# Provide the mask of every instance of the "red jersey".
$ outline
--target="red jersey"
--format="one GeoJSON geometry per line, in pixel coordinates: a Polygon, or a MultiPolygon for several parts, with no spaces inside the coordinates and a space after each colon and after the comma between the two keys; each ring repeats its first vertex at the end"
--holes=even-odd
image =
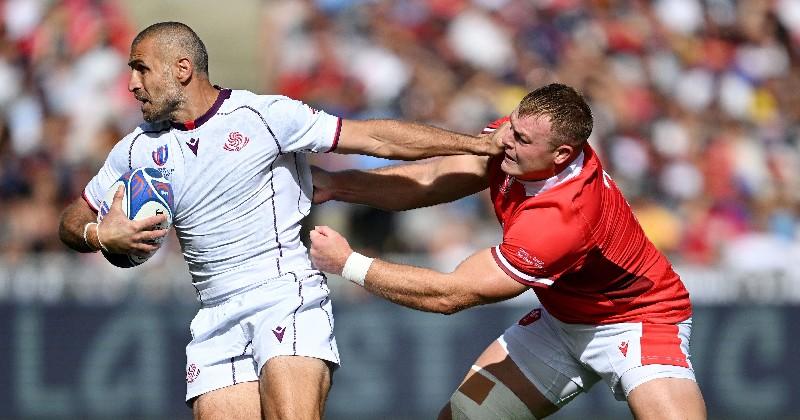
{"type": "MultiPolygon", "coordinates": [[[[491,250],[496,262],[509,276],[533,289],[544,307],[556,318],[566,323],[601,324],[628,322],[677,323],[690,317],[692,312],[688,292],[667,259],[647,238],[619,189],[603,168],[594,150],[587,144],[580,155],[561,173],[547,180],[533,182],[516,180],[501,170],[502,155],[489,162],[490,189],[495,211],[503,230],[502,243],[491,250]]],[[[496,128],[505,119],[491,125],[487,129],[496,128]]]]}

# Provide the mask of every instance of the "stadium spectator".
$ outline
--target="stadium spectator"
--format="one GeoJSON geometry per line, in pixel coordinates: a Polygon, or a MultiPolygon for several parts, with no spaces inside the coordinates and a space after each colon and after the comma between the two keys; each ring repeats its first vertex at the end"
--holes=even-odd
{"type": "MultiPolygon", "coordinates": [[[[443,2],[431,0],[383,2],[277,0],[264,3],[269,42],[259,43],[259,51],[265,51],[264,90],[293,95],[319,108],[352,118],[400,117],[469,132],[479,129],[475,124],[507,114],[528,90],[559,79],[585,92],[595,113],[595,130],[590,141],[637,211],[658,208],[662,219],[678,221],[677,237],[658,241],[674,262],[716,268],[725,264],[728,246],[752,233],[796,240],[800,222],[800,95],[796,95],[800,81],[800,15],[796,1],[587,1],[532,2],[525,0],[443,2]],[[507,55],[496,43],[509,41],[513,60],[500,64],[496,55],[475,58],[462,48],[475,35],[462,29],[464,22],[477,22],[488,48],[507,55]],[[749,217],[757,212],[782,223],[762,226],[749,217]]],[[[17,0],[0,3],[0,252],[6,260],[62,250],[57,241],[39,239],[38,226],[24,221],[29,215],[16,209],[31,207],[35,172],[60,180],[55,194],[35,202],[44,214],[55,212],[80,192],[121,133],[130,132],[140,119],[136,105],[126,91],[126,56],[134,25],[126,2],[75,0],[17,0]],[[24,170],[30,159],[37,160],[37,171],[24,170]]],[[[423,252],[441,245],[425,243],[430,240],[392,234],[380,242],[383,251],[423,252]]],[[[316,163],[327,168],[374,167],[383,163],[349,156],[316,157],[316,163]]],[[[348,221],[351,226],[360,222],[361,212],[344,206],[313,213],[313,217],[348,221]]],[[[472,205],[472,216],[488,227],[494,222],[480,205],[472,205]]],[[[382,215],[393,222],[401,233],[413,220],[410,216],[382,215]]],[[[461,204],[438,209],[444,219],[463,215],[461,204]]],[[[358,232],[356,243],[373,244],[377,241],[358,232]]],[[[103,258],[87,257],[88,263],[100,263],[103,258]]],[[[485,244],[471,243],[474,250],[485,244]]]]}
{"type": "MultiPolygon", "coordinates": [[[[156,251],[167,230],[154,228],[167,216],[153,216],[140,220],[129,220],[121,208],[122,188],[118,188],[111,208],[101,221],[95,223],[105,192],[129,169],[154,165],[169,179],[176,196],[173,223],[202,306],[191,324],[192,340],[187,346],[187,403],[193,406],[196,419],[229,418],[322,418],[333,368],[339,361],[333,330],[331,307],[324,276],[310,265],[306,250],[299,240],[300,224],[309,211],[310,171],[302,153],[336,151],[402,159],[417,159],[440,155],[475,153],[486,155],[500,151],[494,142],[413,123],[384,120],[357,121],[340,119],[281,95],[259,96],[247,91],[224,89],[210,83],[206,47],[192,29],[179,22],[160,22],[147,27],[132,41],[129,64],[131,71],[129,89],[140,103],[145,122],[115,145],[98,174],[89,182],[82,196],[76,199],[63,211],[59,232],[65,245],[82,252],[147,255],[156,251]]],[[[52,193],[52,188],[37,193],[36,197],[52,193]]]]}
{"type": "Polygon", "coordinates": [[[509,116],[490,125],[505,146],[503,156],[450,156],[415,164],[391,166],[370,171],[315,172],[314,202],[338,200],[394,210],[406,210],[452,201],[488,188],[503,232],[501,244],[471,254],[451,273],[386,262],[353,252],[345,238],[325,225],[311,231],[311,258],[317,268],[343,277],[390,301],[419,310],[449,314],[478,305],[510,299],[532,288],[542,304],[506,330],[476,361],[441,413],[440,419],[533,419],[548,416],[602,379],[619,400],[626,400],[636,419],[676,418],[705,419],[705,405],[688,356],[692,309],[687,291],[665,256],[647,238],[623,196],[587,142],[593,126],[590,108],[571,87],[551,83],[528,94],[509,116]]]}

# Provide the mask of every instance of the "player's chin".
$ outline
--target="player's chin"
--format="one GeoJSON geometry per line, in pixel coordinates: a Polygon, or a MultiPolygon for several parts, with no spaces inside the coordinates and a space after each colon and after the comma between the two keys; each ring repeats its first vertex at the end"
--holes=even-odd
{"type": "Polygon", "coordinates": [[[501,170],[506,174],[514,176],[519,174],[519,168],[516,164],[516,163],[510,160],[506,157],[507,158],[504,158],[501,164],[501,170]]]}
{"type": "Polygon", "coordinates": [[[159,112],[153,108],[152,104],[148,102],[142,103],[141,109],[142,115],[144,120],[150,123],[156,123],[165,119],[166,119],[162,112],[159,112]]]}

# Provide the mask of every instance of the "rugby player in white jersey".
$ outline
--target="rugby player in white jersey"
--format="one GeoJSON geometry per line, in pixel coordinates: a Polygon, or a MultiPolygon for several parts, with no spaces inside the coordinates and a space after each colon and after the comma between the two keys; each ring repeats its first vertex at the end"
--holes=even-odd
{"type": "Polygon", "coordinates": [[[301,220],[309,213],[312,185],[305,152],[359,153],[397,159],[418,159],[436,155],[461,154],[491,155],[501,150],[489,137],[478,138],[411,123],[385,120],[361,121],[343,120],[286,97],[219,88],[209,81],[207,51],[193,30],[182,23],[166,22],[151,25],[136,36],[131,47],[129,89],[140,102],[145,123],[123,138],[112,150],[103,166],[82,194],[63,211],[59,232],[63,242],[79,252],[96,252],[102,248],[116,254],[151,254],[159,248],[153,241],[166,235],[168,231],[151,229],[164,215],[130,222],[120,209],[121,190],[117,192],[110,210],[101,223],[93,223],[105,192],[124,172],[137,167],[156,167],[170,180],[174,193],[174,226],[201,305],[189,328],[193,338],[187,346],[187,400],[197,419],[322,418],[333,369],[339,362],[327,285],[321,272],[313,269],[300,238],[301,220]]]}

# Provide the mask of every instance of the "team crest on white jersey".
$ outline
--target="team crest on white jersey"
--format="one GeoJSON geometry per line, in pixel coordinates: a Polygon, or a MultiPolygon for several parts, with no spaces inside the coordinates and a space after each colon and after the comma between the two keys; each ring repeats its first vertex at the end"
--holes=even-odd
{"type": "Polygon", "coordinates": [[[187,383],[191,383],[195,380],[196,380],[200,373],[200,369],[194,364],[190,364],[187,368],[186,379],[187,383]]]}
{"type": "Polygon", "coordinates": [[[238,132],[230,132],[228,139],[223,148],[228,151],[239,151],[243,149],[249,142],[249,138],[245,136],[238,132]]]}

